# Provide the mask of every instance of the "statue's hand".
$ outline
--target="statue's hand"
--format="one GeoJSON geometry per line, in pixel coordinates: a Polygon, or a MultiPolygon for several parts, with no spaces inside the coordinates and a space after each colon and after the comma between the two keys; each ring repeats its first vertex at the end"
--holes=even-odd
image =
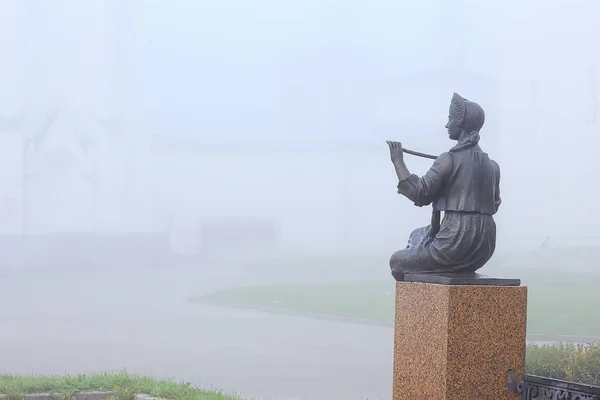
{"type": "Polygon", "coordinates": [[[392,141],[386,141],[389,147],[391,160],[394,164],[398,161],[402,161],[403,159],[403,150],[402,145],[400,142],[392,141]]]}

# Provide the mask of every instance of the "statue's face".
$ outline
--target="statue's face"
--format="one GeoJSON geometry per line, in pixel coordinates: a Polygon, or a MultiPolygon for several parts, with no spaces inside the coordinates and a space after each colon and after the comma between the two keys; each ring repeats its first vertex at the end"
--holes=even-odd
{"type": "Polygon", "coordinates": [[[448,120],[448,122],[445,127],[448,131],[449,138],[453,140],[458,140],[462,131],[462,130],[458,125],[455,118],[452,117],[452,115],[449,115],[448,120]]]}

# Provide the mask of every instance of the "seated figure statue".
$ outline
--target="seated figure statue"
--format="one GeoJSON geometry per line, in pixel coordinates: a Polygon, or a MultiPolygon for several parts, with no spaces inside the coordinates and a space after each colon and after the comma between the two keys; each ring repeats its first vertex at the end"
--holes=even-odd
{"type": "Polygon", "coordinates": [[[454,93],[450,105],[448,122],[446,126],[450,140],[458,141],[456,145],[436,158],[431,168],[421,177],[411,174],[404,163],[402,143],[388,141],[391,157],[398,179],[398,192],[420,207],[433,204],[432,224],[413,231],[409,238],[407,247],[394,253],[390,260],[391,273],[397,281],[403,281],[405,273],[421,274],[452,273],[473,273],[484,265],[493,255],[496,243],[496,227],[493,215],[497,212],[501,202],[499,188],[500,168],[479,146],[480,132],[486,118],[483,109],[476,103],[469,101],[454,93]],[[440,222],[441,211],[444,217],[440,222]]]}

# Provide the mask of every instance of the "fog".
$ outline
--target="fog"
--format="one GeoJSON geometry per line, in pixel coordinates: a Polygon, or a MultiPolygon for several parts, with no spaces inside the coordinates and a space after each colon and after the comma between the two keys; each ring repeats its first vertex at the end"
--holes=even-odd
{"type": "MultiPolygon", "coordinates": [[[[502,205],[497,215],[499,255],[539,247],[549,238],[551,247],[598,246],[600,217],[594,210],[596,157],[599,144],[597,91],[600,86],[597,18],[600,3],[592,0],[478,1],[473,0],[402,2],[388,0],[222,1],[111,0],[79,1],[2,0],[0,7],[0,257],[5,278],[0,284],[4,307],[0,366],[8,373],[74,373],[126,368],[133,372],[185,379],[203,385],[211,384],[257,398],[389,398],[391,394],[391,329],[289,317],[189,304],[187,298],[223,288],[264,283],[358,279],[350,273],[292,267],[258,273],[248,266],[264,260],[293,258],[297,254],[379,254],[383,263],[363,274],[372,279],[389,279],[388,255],[405,246],[410,231],[429,222],[430,207],[417,208],[396,193],[396,178],[385,140],[397,140],[410,149],[436,155],[452,147],[444,128],[453,91],[481,104],[487,115],[480,146],[500,164],[502,205]],[[324,353],[331,352],[321,369],[310,369],[324,353]]],[[[422,175],[432,161],[406,155],[407,166],[422,175]]]]}

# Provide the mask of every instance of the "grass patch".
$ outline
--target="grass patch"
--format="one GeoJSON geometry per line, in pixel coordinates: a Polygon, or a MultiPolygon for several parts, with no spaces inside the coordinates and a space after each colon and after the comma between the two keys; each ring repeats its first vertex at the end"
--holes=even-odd
{"type": "Polygon", "coordinates": [[[22,399],[24,394],[41,393],[59,393],[65,398],[69,398],[77,393],[89,391],[114,391],[118,400],[132,400],[135,394],[142,393],[172,400],[241,400],[237,397],[232,397],[217,391],[208,391],[195,388],[190,383],[167,380],[159,380],[148,377],[133,376],[124,372],[115,374],[102,373],[102,374],[68,376],[32,376],[0,375],[0,393],[8,395],[10,400],[22,399]]]}
{"type": "Polygon", "coordinates": [[[282,312],[297,313],[315,313],[333,317],[357,318],[384,322],[393,320],[394,310],[394,283],[390,281],[382,282],[376,281],[356,282],[313,284],[281,285],[271,285],[244,287],[220,291],[204,296],[192,299],[192,301],[217,303],[228,306],[258,308],[282,312]]]}
{"type": "MultiPolygon", "coordinates": [[[[336,283],[295,284],[257,286],[228,289],[192,299],[192,301],[217,303],[225,306],[258,308],[287,313],[312,313],[341,318],[355,318],[392,323],[394,318],[395,285],[384,264],[382,274],[385,280],[336,283]]],[[[513,268],[506,267],[501,260],[485,268],[484,274],[501,276],[519,277],[529,290],[528,307],[528,330],[529,334],[592,336],[600,336],[600,315],[597,311],[597,304],[600,304],[600,276],[582,272],[559,272],[559,266],[568,264],[557,259],[555,254],[544,255],[544,261],[550,262],[550,256],[554,257],[552,263],[553,268],[527,268],[518,264],[513,268]]],[[[331,258],[319,262],[324,269],[333,262],[331,258]]],[[[583,265],[575,250],[571,250],[570,258],[576,259],[583,265]]],[[[520,260],[536,260],[532,256],[520,260]]],[[[311,265],[320,264],[313,260],[311,265]]],[[[338,259],[337,264],[344,264],[338,259]]],[[[278,265],[290,265],[284,263],[278,265]]]]}

